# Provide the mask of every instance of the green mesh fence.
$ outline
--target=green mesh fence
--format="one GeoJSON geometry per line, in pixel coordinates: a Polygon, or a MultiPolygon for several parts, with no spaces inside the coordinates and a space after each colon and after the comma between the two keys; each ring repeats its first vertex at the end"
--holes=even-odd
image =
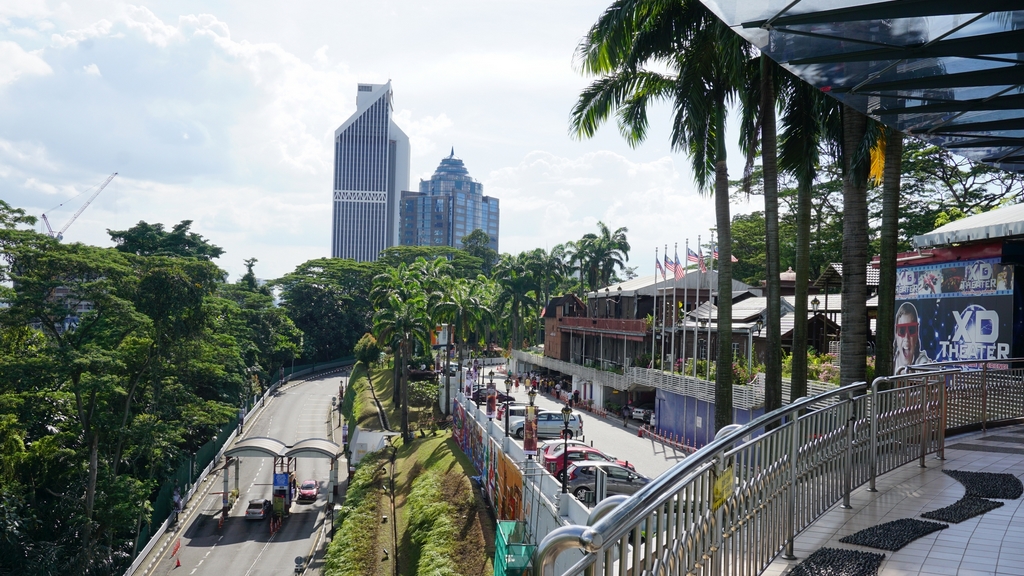
{"type": "Polygon", "coordinates": [[[494,564],[494,576],[519,576],[528,574],[535,545],[523,544],[525,528],[524,522],[511,521],[499,521],[494,564]]]}

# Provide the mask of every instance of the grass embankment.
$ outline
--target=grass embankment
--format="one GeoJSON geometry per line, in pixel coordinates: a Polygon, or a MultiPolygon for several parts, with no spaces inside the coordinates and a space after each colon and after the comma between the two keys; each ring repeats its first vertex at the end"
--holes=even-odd
{"type": "MultiPolygon", "coordinates": [[[[468,478],[477,474],[448,431],[418,434],[409,444],[396,437],[391,447],[363,459],[350,483],[334,540],[329,546],[324,573],[329,576],[390,576],[394,574],[397,548],[398,573],[402,575],[477,575],[493,573],[494,522],[468,478]],[[395,518],[391,518],[390,457],[393,451],[395,455],[394,472],[395,518]],[[384,549],[389,551],[388,560],[384,559],[384,549]],[[397,529],[397,547],[393,529],[397,529]]],[[[393,384],[390,370],[374,371],[372,379],[367,380],[365,369],[357,363],[344,399],[343,412],[366,428],[378,428],[376,413],[366,414],[374,407],[369,388],[371,381],[378,398],[388,413],[392,429],[399,429],[400,410],[392,401],[393,384]]],[[[432,422],[436,416],[430,406],[410,408],[410,422],[432,422]]]]}

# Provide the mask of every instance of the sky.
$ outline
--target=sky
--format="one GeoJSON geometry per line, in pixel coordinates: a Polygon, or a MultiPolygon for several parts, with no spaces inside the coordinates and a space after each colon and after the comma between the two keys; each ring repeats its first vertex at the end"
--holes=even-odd
{"type": "MultiPolygon", "coordinates": [[[[354,112],[357,84],[393,82],[395,122],[409,135],[412,151],[411,186],[428,177],[452,148],[487,195],[500,199],[500,251],[513,253],[560,244],[597,230],[596,222],[629,229],[630,263],[641,274],[653,273],[655,248],[692,246],[714,226],[714,201],[696,188],[687,158],[669,147],[669,106],[652,108],[649,140],[632,149],[611,122],[589,141],[572,137],[568,117],[579,93],[592,79],[581,75],[574,59],[576,46],[607,5],[600,1],[465,1],[399,2],[394,0],[277,3],[261,0],[202,2],[183,0],[137,4],[103,0],[69,3],[34,0],[0,1],[0,198],[36,216],[46,213],[55,229],[65,225],[107,175],[119,174],[66,231],[64,241],[111,246],[107,230],[124,230],[141,221],[171,225],[192,219],[192,229],[226,250],[217,262],[235,280],[244,272],[243,260],[257,258],[255,273],[262,278],[280,277],[307,260],[330,255],[332,142],[334,130],[354,112]]],[[[730,175],[737,178],[744,162],[735,148],[730,157],[730,175]]],[[[732,205],[733,214],[762,209],[756,203],[732,205]]]]}

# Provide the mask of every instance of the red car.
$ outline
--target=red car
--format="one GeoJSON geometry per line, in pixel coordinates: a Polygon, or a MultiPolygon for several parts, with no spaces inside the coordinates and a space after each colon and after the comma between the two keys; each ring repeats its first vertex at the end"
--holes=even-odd
{"type": "Polygon", "coordinates": [[[313,480],[305,480],[299,487],[297,501],[314,501],[318,498],[319,487],[317,481],[313,480]]]}
{"type": "MultiPolygon", "coordinates": [[[[633,470],[635,470],[634,466],[626,461],[617,459],[613,456],[607,455],[599,450],[588,446],[570,445],[568,448],[568,461],[569,465],[584,461],[606,461],[615,463],[633,470]]],[[[560,447],[544,454],[544,465],[547,470],[560,480],[565,460],[565,456],[560,447]]]]}

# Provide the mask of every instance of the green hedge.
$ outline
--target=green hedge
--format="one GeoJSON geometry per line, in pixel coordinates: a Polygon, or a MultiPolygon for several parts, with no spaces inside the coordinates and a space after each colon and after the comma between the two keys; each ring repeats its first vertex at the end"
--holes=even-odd
{"type": "Polygon", "coordinates": [[[456,508],[444,499],[441,488],[442,475],[436,471],[423,474],[414,481],[407,504],[409,508],[409,531],[413,542],[421,548],[416,573],[444,576],[457,576],[459,572],[453,560],[458,540],[458,531],[452,520],[456,514],[456,508]]]}
{"type": "Polygon", "coordinates": [[[382,464],[387,461],[384,450],[363,456],[347,489],[345,504],[341,507],[335,520],[337,528],[334,538],[328,547],[324,568],[325,576],[361,576],[375,573],[380,562],[378,540],[377,536],[382,512],[381,489],[383,482],[382,464]],[[351,537],[357,533],[361,537],[351,537]]]}

